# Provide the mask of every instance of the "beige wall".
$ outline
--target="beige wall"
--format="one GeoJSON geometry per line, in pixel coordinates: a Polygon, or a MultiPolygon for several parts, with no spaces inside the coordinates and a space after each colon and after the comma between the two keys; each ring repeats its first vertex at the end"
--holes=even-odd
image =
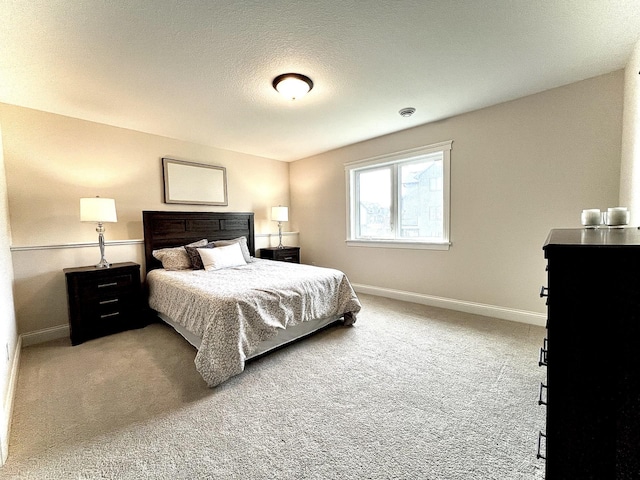
{"type": "Polygon", "coordinates": [[[5,169],[2,145],[2,130],[0,125],[0,402],[0,462],[2,466],[8,452],[8,434],[10,426],[10,414],[13,397],[11,391],[15,364],[18,341],[16,319],[14,309],[13,292],[12,288],[13,280],[13,271],[10,247],[10,231],[5,169]]]}
{"type": "Polygon", "coordinates": [[[640,73],[640,39],[636,44],[625,69],[624,92],[624,107],[622,141],[622,159],[620,185],[620,204],[627,206],[631,209],[631,218],[633,223],[640,224],[640,73]]]}
{"type": "MultiPolygon", "coordinates": [[[[98,262],[98,246],[80,247],[73,244],[97,241],[94,226],[79,222],[79,197],[98,195],[116,198],[119,222],[107,225],[107,260],[142,262],[142,209],[256,211],[256,233],[276,233],[276,227],[269,219],[269,206],[288,203],[291,189],[291,230],[300,230],[303,261],[342,268],[356,284],[533,312],[544,312],[544,305],[536,296],[537,289],[545,282],[541,246],[550,227],[579,227],[579,210],[591,207],[605,208],[617,204],[619,192],[623,72],[620,71],[471,113],[364,142],[290,164],[9,105],[0,104],[12,239],[15,301],[19,333],[62,327],[67,324],[63,268],[98,262]],[[344,163],[436,142],[453,139],[451,249],[447,252],[345,247],[345,208],[344,163]],[[162,156],[226,166],[229,185],[229,207],[175,206],[162,203],[162,156]]],[[[268,246],[273,239],[258,236],[257,246],[268,246]]],[[[286,243],[298,244],[297,236],[286,243]]]]}
{"type": "Polygon", "coordinates": [[[289,203],[289,164],[277,161],[243,154],[4,104],[0,104],[0,120],[4,145],[10,220],[12,229],[13,266],[15,271],[15,298],[19,332],[23,333],[67,325],[67,316],[63,268],[98,263],[99,253],[97,246],[79,247],[73,244],[98,241],[95,225],[79,222],[79,198],[94,195],[115,198],[119,222],[106,225],[106,257],[110,262],[127,261],[143,262],[142,229],[142,210],[254,211],[258,246],[268,246],[272,238],[259,234],[277,234],[277,226],[269,218],[270,206],[289,203]],[[161,158],[166,157],[224,166],[227,170],[229,207],[211,207],[164,204],[161,158]]]}
{"type": "Polygon", "coordinates": [[[604,208],[618,204],[620,165],[623,71],[609,74],[495,106],[357,144],[292,163],[290,170],[293,229],[300,230],[300,242],[306,261],[343,269],[354,284],[390,291],[394,290],[427,296],[542,314],[546,307],[538,296],[539,288],[546,282],[542,246],[550,228],[580,227],[580,211],[585,208],[604,208]],[[447,140],[453,140],[451,156],[451,249],[447,251],[346,247],[346,208],[344,163],[447,140]]]}

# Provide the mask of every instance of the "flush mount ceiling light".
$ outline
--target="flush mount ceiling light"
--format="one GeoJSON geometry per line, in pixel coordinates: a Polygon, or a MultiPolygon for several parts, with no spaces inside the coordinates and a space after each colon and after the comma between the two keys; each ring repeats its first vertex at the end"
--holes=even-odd
{"type": "Polygon", "coordinates": [[[409,117],[415,113],[416,109],[412,107],[408,107],[400,110],[399,113],[402,117],[409,117]]]}
{"type": "Polygon", "coordinates": [[[296,73],[288,73],[277,76],[272,83],[274,89],[287,98],[293,100],[301,98],[309,92],[313,87],[313,83],[311,79],[304,75],[296,73]]]}

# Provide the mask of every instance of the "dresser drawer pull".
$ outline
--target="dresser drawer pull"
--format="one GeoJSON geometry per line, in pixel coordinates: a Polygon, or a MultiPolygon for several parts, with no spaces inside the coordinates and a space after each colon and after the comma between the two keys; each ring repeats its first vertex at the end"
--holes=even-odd
{"type": "Polygon", "coordinates": [[[116,298],[117,299],[113,299],[101,301],[98,303],[101,305],[116,303],[120,300],[116,298]]]}
{"type": "Polygon", "coordinates": [[[543,347],[540,350],[539,362],[539,366],[547,366],[547,355],[548,351],[547,342],[547,338],[545,338],[543,343],[543,347]]]}
{"type": "Polygon", "coordinates": [[[540,389],[539,396],[538,405],[547,405],[547,398],[546,400],[547,395],[545,395],[545,399],[543,401],[543,391],[547,392],[547,385],[540,383],[540,389]]]}
{"type": "Polygon", "coordinates": [[[116,282],[112,282],[110,283],[102,284],[98,284],[98,288],[103,288],[116,286],[119,284],[116,282]]]}
{"type": "Polygon", "coordinates": [[[548,297],[549,293],[549,291],[548,287],[546,287],[542,286],[541,288],[540,295],[541,299],[543,297],[548,297]]]}
{"type": "Polygon", "coordinates": [[[283,260],[292,260],[293,258],[293,256],[289,256],[287,257],[283,257],[283,260]]]}
{"type": "Polygon", "coordinates": [[[104,314],[99,317],[102,319],[108,318],[110,317],[114,317],[120,315],[120,312],[113,312],[115,313],[104,314]]]}
{"type": "Polygon", "coordinates": [[[546,434],[542,433],[542,431],[539,432],[538,444],[537,453],[536,457],[539,459],[543,459],[546,460],[546,434]],[[545,452],[543,456],[542,451],[542,440],[544,437],[545,445],[545,452]]]}

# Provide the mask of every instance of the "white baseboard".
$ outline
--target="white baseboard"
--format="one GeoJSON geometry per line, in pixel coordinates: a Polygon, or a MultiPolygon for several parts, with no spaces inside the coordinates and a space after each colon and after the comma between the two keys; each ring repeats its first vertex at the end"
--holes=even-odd
{"type": "MultiPolygon", "coordinates": [[[[353,287],[356,292],[389,298],[464,312],[539,326],[546,326],[546,315],[534,312],[471,302],[404,291],[353,283],[353,287]]],[[[60,338],[68,337],[70,332],[67,324],[26,333],[19,336],[24,347],[60,338]]]]}
{"type": "Polygon", "coordinates": [[[359,293],[369,294],[389,298],[453,310],[517,322],[540,326],[546,326],[546,315],[534,312],[496,306],[422,294],[359,284],[352,284],[355,291],[359,293]]]}
{"type": "Polygon", "coordinates": [[[27,346],[33,345],[60,338],[68,337],[70,334],[69,325],[59,325],[61,326],[52,327],[31,332],[25,333],[20,335],[22,341],[22,345],[26,347],[27,346]]]}
{"type": "Polygon", "coordinates": [[[2,422],[0,426],[0,468],[6,461],[8,456],[9,450],[8,451],[12,419],[14,400],[16,391],[22,341],[19,335],[17,344],[14,353],[13,361],[6,396],[4,401],[3,410],[1,418],[2,422]]]}

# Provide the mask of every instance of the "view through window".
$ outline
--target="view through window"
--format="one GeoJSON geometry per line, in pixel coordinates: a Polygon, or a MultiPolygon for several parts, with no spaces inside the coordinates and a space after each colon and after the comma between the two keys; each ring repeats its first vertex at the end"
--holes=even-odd
{"type": "Polygon", "coordinates": [[[449,193],[449,170],[451,141],[443,144],[434,145],[347,165],[349,197],[349,242],[392,243],[414,245],[448,245],[449,193]]]}

